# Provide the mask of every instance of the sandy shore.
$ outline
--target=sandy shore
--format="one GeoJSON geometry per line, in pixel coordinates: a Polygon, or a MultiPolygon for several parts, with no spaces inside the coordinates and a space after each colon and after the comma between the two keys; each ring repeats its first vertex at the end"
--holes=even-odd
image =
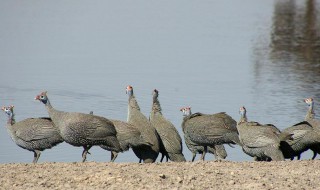
{"type": "Polygon", "coordinates": [[[1,189],[108,189],[194,189],[320,189],[320,160],[311,161],[306,160],[302,161],[261,162],[232,162],[228,161],[214,162],[215,161],[175,163],[171,162],[167,163],[142,164],[134,163],[98,163],[94,162],[80,163],[51,163],[29,164],[13,163],[15,164],[0,164],[0,179],[1,189]]]}

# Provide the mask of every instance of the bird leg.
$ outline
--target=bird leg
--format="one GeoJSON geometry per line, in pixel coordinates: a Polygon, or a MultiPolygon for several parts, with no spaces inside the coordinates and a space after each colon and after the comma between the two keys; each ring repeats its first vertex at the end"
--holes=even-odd
{"type": "Polygon", "coordinates": [[[118,153],[113,151],[111,151],[111,162],[114,162],[118,155],[118,153]]]}
{"type": "Polygon", "coordinates": [[[314,160],[316,158],[317,154],[317,152],[315,151],[313,151],[313,155],[312,160],[314,160]]]}
{"type": "Polygon", "coordinates": [[[93,146],[89,145],[84,145],[83,147],[84,149],[82,153],[82,159],[83,157],[82,162],[85,162],[86,160],[86,156],[88,153],[91,154],[89,151],[89,149],[93,146]]]}
{"type": "Polygon", "coordinates": [[[161,162],[162,162],[165,155],[162,153],[162,155],[160,161],[161,162]]]}
{"type": "Polygon", "coordinates": [[[204,161],[207,150],[207,146],[204,146],[204,150],[201,157],[201,160],[204,161]]]}
{"type": "Polygon", "coordinates": [[[34,150],[34,156],[33,163],[37,163],[38,160],[41,154],[41,152],[37,150],[34,150]]]}
{"type": "Polygon", "coordinates": [[[193,153],[192,162],[194,162],[196,155],[196,153],[193,153]]]}
{"type": "Polygon", "coordinates": [[[297,160],[300,160],[301,159],[301,155],[300,153],[297,157],[297,160]]]}

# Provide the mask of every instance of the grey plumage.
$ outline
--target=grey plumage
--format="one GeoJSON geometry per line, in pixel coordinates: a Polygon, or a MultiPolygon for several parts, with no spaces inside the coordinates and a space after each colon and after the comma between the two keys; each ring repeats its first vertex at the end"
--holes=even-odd
{"type": "MultiPolygon", "coordinates": [[[[305,121],[307,121],[315,130],[316,135],[319,137],[320,137],[320,120],[316,119],[315,117],[314,106],[314,102],[313,98],[308,98],[304,100],[306,104],[310,107],[309,108],[305,117],[305,121]]],[[[313,155],[312,159],[316,159],[314,158],[318,155],[316,154],[320,154],[320,144],[317,144],[313,145],[309,148],[313,151],[313,155]]]]}
{"type": "Polygon", "coordinates": [[[309,148],[314,146],[320,143],[320,139],[314,129],[308,122],[304,121],[296,124],[283,130],[282,132],[284,133],[288,133],[293,134],[291,139],[288,139],[283,142],[281,142],[281,149],[285,158],[289,158],[293,160],[295,156],[298,156],[298,159],[300,159],[300,156],[303,152],[308,150],[309,148]]]}
{"type": "Polygon", "coordinates": [[[284,157],[280,149],[280,143],[281,141],[278,135],[274,131],[274,129],[264,126],[257,122],[248,122],[246,115],[246,110],[243,106],[240,109],[241,118],[237,125],[239,136],[242,146],[244,152],[250,156],[263,160],[268,160],[270,159],[274,161],[284,160],[284,157]]]}
{"type": "MultiPolygon", "coordinates": [[[[202,155],[200,159],[203,160],[205,159],[205,147],[203,146],[198,145],[190,140],[186,135],[184,135],[185,143],[187,147],[192,153],[192,162],[194,161],[197,153],[202,155]]],[[[224,145],[215,145],[211,146],[208,146],[206,151],[214,155],[217,160],[221,160],[226,158],[227,157],[227,153],[224,147],[224,145]]]]}
{"type": "Polygon", "coordinates": [[[50,118],[31,118],[25,119],[19,122],[15,122],[14,114],[13,110],[13,106],[9,106],[1,108],[8,116],[8,121],[6,126],[9,134],[14,142],[20,147],[28,150],[34,152],[34,156],[33,163],[37,163],[38,160],[41,154],[41,151],[51,148],[64,141],[60,135],[59,131],[53,124],[50,118]]]}
{"type": "MultiPolygon", "coordinates": [[[[120,151],[112,151],[111,154],[111,162],[115,162],[114,161],[117,157],[118,153],[121,152],[128,151],[130,147],[131,148],[138,148],[144,146],[151,146],[151,144],[147,142],[143,139],[140,131],[132,125],[126,122],[117,120],[111,120],[113,123],[117,132],[117,138],[120,144],[120,151]]],[[[103,145],[99,146],[103,148],[103,149],[110,150],[109,148],[103,145]]]]}
{"type": "Polygon", "coordinates": [[[223,112],[211,115],[207,114],[197,113],[191,114],[191,107],[184,108],[180,110],[184,112],[184,118],[182,124],[182,128],[185,136],[185,140],[188,147],[193,153],[193,161],[195,156],[195,150],[191,150],[195,148],[192,144],[205,147],[201,158],[203,161],[207,150],[207,146],[212,146],[224,144],[240,144],[238,133],[236,127],[236,122],[229,116],[223,112]]]}
{"type": "MultiPolygon", "coordinates": [[[[126,122],[118,120],[114,120],[110,119],[110,121],[114,124],[117,134],[117,138],[120,144],[120,152],[128,151],[131,147],[147,146],[151,146],[151,144],[147,142],[143,139],[141,134],[139,130],[130,124],[126,122]]],[[[111,162],[114,162],[117,157],[119,152],[117,151],[113,151],[106,146],[102,145],[99,146],[102,148],[111,151],[111,162]]],[[[90,114],[93,114],[93,111],[90,111],[90,114]]]]}
{"type": "Polygon", "coordinates": [[[132,148],[135,154],[140,160],[140,163],[142,159],[144,163],[150,163],[155,162],[158,156],[160,148],[159,137],[154,127],[152,127],[148,119],[141,113],[140,108],[135,97],[133,92],[133,88],[131,86],[127,86],[126,90],[129,97],[128,104],[128,118],[127,120],[129,124],[131,124],[138,129],[141,133],[144,140],[149,143],[153,146],[133,147],[132,148]]]}
{"type": "Polygon", "coordinates": [[[111,150],[120,151],[120,145],[116,137],[116,131],[114,126],[112,122],[106,118],[89,114],[71,112],[67,112],[59,111],[53,108],[47,96],[46,92],[42,92],[40,95],[36,96],[35,100],[39,100],[44,104],[47,109],[48,113],[52,120],[54,124],[60,131],[60,133],[64,141],[74,146],[81,146],[85,149],[82,154],[83,162],[86,160],[86,156],[90,148],[95,145],[103,145],[107,147],[111,150]]]}
{"type": "Polygon", "coordinates": [[[162,115],[160,102],[159,102],[158,98],[159,92],[155,89],[153,92],[153,100],[152,109],[150,115],[150,122],[152,127],[154,127],[159,135],[161,144],[160,149],[160,153],[162,153],[162,155],[161,162],[164,156],[165,156],[171,160],[172,161],[179,162],[186,161],[186,160],[182,152],[182,140],[177,130],[171,122],[169,121],[162,115]]]}

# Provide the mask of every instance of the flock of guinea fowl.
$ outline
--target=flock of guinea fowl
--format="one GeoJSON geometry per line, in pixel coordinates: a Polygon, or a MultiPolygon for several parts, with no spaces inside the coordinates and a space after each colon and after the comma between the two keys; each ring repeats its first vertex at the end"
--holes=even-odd
{"type": "MultiPolygon", "coordinates": [[[[8,117],[6,128],[13,141],[20,147],[34,153],[33,163],[37,162],[42,151],[53,147],[62,142],[79,147],[83,147],[82,160],[84,162],[92,146],[98,146],[111,152],[111,161],[114,161],[119,153],[132,149],[140,162],[149,163],[155,162],[161,152],[161,163],[165,157],[167,161],[181,162],[186,161],[182,148],[182,139],[174,125],[163,116],[161,106],[158,98],[159,92],[155,89],[153,93],[152,109],[148,118],[141,113],[138,103],[134,95],[132,86],[127,86],[126,91],[129,97],[128,106],[128,116],[127,121],[114,120],[88,113],[67,112],[56,110],[50,103],[47,92],[42,92],[34,98],[44,104],[49,114],[49,118],[30,118],[15,122],[13,106],[1,107],[8,117]]],[[[216,159],[224,159],[228,156],[223,144],[239,145],[245,153],[254,158],[255,161],[279,161],[296,157],[300,158],[301,153],[310,149],[314,152],[313,159],[320,153],[320,121],[315,119],[313,98],[304,99],[309,108],[305,120],[281,131],[272,124],[261,124],[247,119],[245,106],[240,108],[240,119],[238,123],[224,112],[212,114],[192,113],[190,107],[181,108],[184,117],[181,125],[186,145],[193,155],[192,160],[193,162],[197,154],[202,154],[201,159],[204,160],[207,152],[215,154],[216,159]]]]}

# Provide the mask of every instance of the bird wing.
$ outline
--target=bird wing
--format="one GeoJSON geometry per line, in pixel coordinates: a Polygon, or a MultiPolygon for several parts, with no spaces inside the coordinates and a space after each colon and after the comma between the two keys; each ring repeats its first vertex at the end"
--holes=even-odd
{"type": "Polygon", "coordinates": [[[188,133],[192,141],[200,143],[205,142],[215,141],[220,138],[222,137],[227,133],[233,132],[237,132],[236,125],[236,121],[233,120],[225,117],[227,115],[224,113],[217,113],[219,114],[207,115],[203,115],[195,117],[185,122],[185,129],[188,133]]]}
{"type": "Polygon", "coordinates": [[[288,140],[290,141],[288,142],[293,141],[291,142],[298,141],[304,138],[307,133],[311,131],[305,130],[296,130],[294,131],[292,136],[293,140],[288,140]]]}
{"type": "Polygon", "coordinates": [[[76,113],[72,113],[72,114],[76,114],[75,117],[70,117],[66,118],[67,128],[77,135],[79,138],[83,138],[91,140],[105,140],[106,137],[111,136],[116,136],[116,131],[114,126],[112,122],[109,120],[103,117],[98,116],[89,114],[76,113]]]}
{"type": "Polygon", "coordinates": [[[50,118],[30,118],[21,121],[15,124],[17,129],[16,132],[17,137],[23,140],[28,142],[37,141],[45,139],[51,138],[56,135],[59,136],[59,132],[58,130],[53,124],[50,118]]]}
{"type": "Polygon", "coordinates": [[[275,140],[267,136],[263,135],[259,135],[259,136],[252,137],[250,140],[248,139],[243,140],[244,145],[251,148],[258,148],[265,147],[270,145],[275,144],[275,140]]]}
{"type": "Polygon", "coordinates": [[[151,124],[156,130],[159,135],[162,142],[167,152],[172,153],[181,153],[182,149],[182,140],[178,132],[172,123],[163,117],[163,115],[159,114],[155,114],[150,121],[151,124]]]}
{"type": "Polygon", "coordinates": [[[285,129],[282,131],[290,134],[294,134],[291,137],[291,139],[286,141],[289,145],[292,145],[297,143],[306,138],[304,137],[309,133],[313,133],[314,131],[313,127],[307,122],[303,121],[285,129]]]}
{"type": "Polygon", "coordinates": [[[240,124],[242,125],[238,125],[240,132],[240,136],[239,134],[240,139],[243,144],[244,145],[251,148],[256,148],[263,147],[275,144],[279,144],[280,142],[278,137],[277,134],[275,134],[274,130],[261,124],[257,122],[248,122],[244,123],[240,124]]]}

